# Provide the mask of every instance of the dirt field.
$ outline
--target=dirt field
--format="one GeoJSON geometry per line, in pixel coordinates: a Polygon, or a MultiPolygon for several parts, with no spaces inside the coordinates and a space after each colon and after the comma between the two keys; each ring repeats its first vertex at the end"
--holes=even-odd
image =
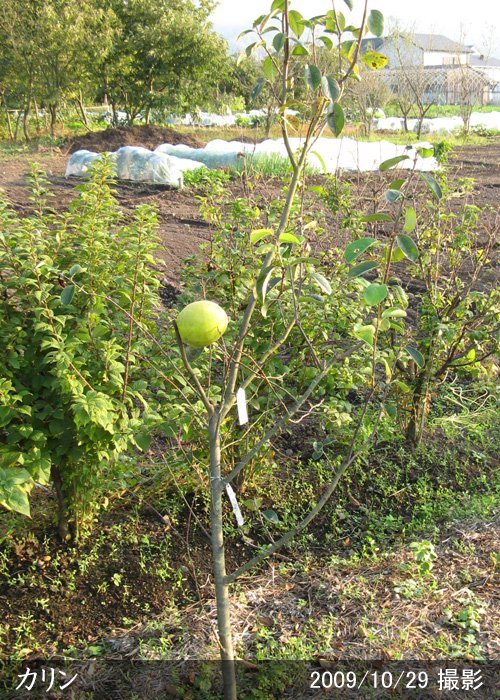
{"type": "MultiPolygon", "coordinates": [[[[198,141],[179,134],[172,129],[161,129],[157,127],[132,127],[133,131],[122,129],[110,129],[79,138],[63,148],[13,156],[0,156],[0,184],[17,210],[30,210],[25,177],[30,162],[36,161],[47,170],[58,207],[62,208],[73,199],[76,179],[65,179],[64,174],[69,155],[76,147],[99,151],[116,148],[133,143],[151,148],[168,138],[170,142],[182,141],[193,146],[201,145],[198,141]]],[[[121,181],[117,187],[117,196],[124,209],[131,209],[135,204],[146,203],[156,205],[159,211],[161,248],[158,252],[159,256],[165,263],[165,278],[168,283],[177,286],[182,259],[198,250],[200,244],[209,238],[208,227],[199,214],[198,203],[192,189],[177,191],[163,186],[121,181]]],[[[452,175],[458,177],[471,177],[475,179],[474,202],[480,206],[490,205],[498,210],[498,195],[500,191],[500,141],[482,146],[465,146],[454,150],[449,162],[449,169],[452,175]]],[[[266,199],[279,195],[281,183],[268,180],[257,188],[256,195],[266,199]]],[[[348,177],[356,179],[361,189],[366,190],[374,178],[381,176],[376,172],[348,177]]],[[[243,195],[242,184],[239,180],[229,184],[236,197],[243,195]]]]}
{"type": "MultiPolygon", "coordinates": [[[[10,649],[12,660],[37,669],[48,658],[72,657],[81,693],[71,697],[131,698],[131,679],[119,669],[119,662],[128,673],[132,659],[214,659],[219,652],[214,634],[216,608],[211,577],[209,543],[198,524],[197,514],[207,516],[195,493],[177,517],[180,525],[164,516],[168,494],[153,501],[145,488],[139,495],[132,491],[101,514],[93,535],[76,547],[60,548],[52,528],[53,500],[45,490],[36,494],[34,521],[20,522],[16,537],[0,536],[0,594],[2,614],[0,629],[0,697],[4,697],[2,683],[16,677],[18,670],[2,662],[2,646],[10,649]]],[[[435,537],[437,557],[432,577],[420,580],[411,546],[392,537],[391,523],[408,516],[409,504],[418,497],[418,473],[410,470],[408,486],[392,493],[394,518],[387,521],[387,540],[395,544],[389,552],[352,559],[378,498],[377,489],[352,479],[344,496],[345,522],[333,539],[325,539],[325,521],[317,520],[311,529],[310,554],[300,566],[289,552],[270,563],[269,568],[241,579],[232,600],[236,642],[242,658],[255,658],[260,643],[264,648],[289,649],[309,656],[312,650],[319,669],[334,667],[338,660],[457,658],[464,653],[495,660],[498,623],[495,579],[499,531],[497,521],[473,518],[444,526],[435,537]],[[299,638],[307,641],[305,649],[292,646],[299,638]]],[[[200,214],[194,189],[177,190],[141,183],[121,182],[116,187],[118,199],[126,212],[139,203],[154,204],[159,210],[161,244],[157,255],[165,262],[164,281],[169,297],[179,288],[182,261],[210,237],[210,230],[200,214]]],[[[35,161],[47,170],[54,195],[53,208],[64,209],[75,196],[76,179],[66,180],[63,173],[76,141],[62,149],[0,157],[0,185],[18,212],[29,214],[31,205],[25,179],[30,162],[35,161]]],[[[452,177],[475,178],[474,201],[485,208],[484,217],[491,226],[498,222],[498,195],[500,184],[500,141],[493,144],[456,149],[448,166],[452,177]]],[[[171,683],[161,666],[148,663],[139,668],[132,685],[140,698],[198,698],[195,675],[171,683]]],[[[78,146],[100,151],[131,143],[151,147],[166,139],[162,129],[99,132],[79,141],[78,146]]],[[[345,175],[353,184],[356,205],[368,212],[373,191],[382,193],[393,174],[374,173],[345,175]]],[[[285,445],[276,440],[276,452],[288,459],[309,460],[312,437],[299,425],[285,445]]],[[[317,198],[313,200],[328,234],[317,245],[339,244],[351,231],[339,231],[338,220],[317,198]]],[[[283,192],[280,180],[262,179],[251,192],[264,212],[267,201],[283,192]]],[[[227,559],[230,570],[254,553],[252,539],[242,545],[239,540],[228,546],[227,559]]],[[[424,462],[426,484],[436,484],[436,496],[444,467],[457,474],[456,462],[424,462]]],[[[468,471],[471,479],[486,470],[482,445],[478,444],[468,471]]],[[[447,454],[439,433],[435,445],[429,441],[429,455],[447,454]]],[[[239,178],[228,184],[234,196],[243,196],[245,183],[239,178]]],[[[294,693],[271,694],[268,698],[313,698],[294,693]]],[[[385,453],[382,449],[379,463],[372,460],[371,469],[383,472],[385,453]]],[[[474,696],[478,700],[494,697],[487,690],[474,696]]],[[[35,696],[28,692],[15,700],[29,700],[35,696]]],[[[248,664],[248,674],[255,673],[257,665],[248,664]]],[[[254,676],[249,675],[248,686],[255,686],[254,676]]]]}

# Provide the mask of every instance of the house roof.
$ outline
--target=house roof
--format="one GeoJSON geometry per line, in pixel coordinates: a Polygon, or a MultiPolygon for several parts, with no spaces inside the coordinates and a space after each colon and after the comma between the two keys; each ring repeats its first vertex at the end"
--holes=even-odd
{"type": "MultiPolygon", "coordinates": [[[[407,38],[413,44],[426,51],[435,51],[451,53],[463,52],[464,53],[473,53],[473,47],[462,44],[459,42],[454,41],[443,35],[435,34],[411,33],[407,35],[401,34],[399,36],[407,38]]],[[[363,52],[367,50],[379,50],[390,37],[376,37],[372,38],[364,38],[361,43],[361,48],[363,52]]]]}
{"type": "Polygon", "coordinates": [[[458,52],[471,53],[473,49],[469,46],[459,43],[461,42],[454,41],[443,35],[433,34],[416,33],[411,35],[411,41],[417,46],[427,51],[438,51],[454,53],[458,52]]]}
{"type": "Polygon", "coordinates": [[[470,65],[478,67],[500,67],[500,59],[492,57],[487,57],[480,55],[470,55],[470,65]]]}

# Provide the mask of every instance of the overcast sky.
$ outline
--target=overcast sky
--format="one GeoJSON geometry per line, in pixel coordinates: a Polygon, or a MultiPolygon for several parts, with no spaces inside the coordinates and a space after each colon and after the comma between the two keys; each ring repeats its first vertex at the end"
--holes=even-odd
{"type": "MultiPolygon", "coordinates": [[[[484,50],[490,43],[492,55],[500,58],[500,2],[495,0],[429,0],[370,0],[368,9],[378,9],[385,15],[386,23],[397,20],[401,27],[419,32],[443,34],[453,40],[464,40],[464,43],[473,44],[479,49],[484,50]]],[[[230,42],[232,49],[236,49],[235,38],[240,31],[249,27],[255,18],[269,10],[271,0],[219,0],[219,5],[213,16],[214,28],[225,36],[230,42]]],[[[292,0],[291,7],[297,9],[307,17],[319,14],[331,8],[331,0],[292,0]]],[[[363,0],[354,0],[355,17],[359,19],[363,0]]],[[[336,7],[349,16],[349,11],[343,0],[337,0],[336,7]]]]}

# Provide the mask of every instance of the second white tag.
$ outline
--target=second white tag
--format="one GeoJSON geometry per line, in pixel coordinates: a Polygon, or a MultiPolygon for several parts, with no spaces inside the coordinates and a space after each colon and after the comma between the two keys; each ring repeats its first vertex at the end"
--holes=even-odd
{"type": "Polygon", "coordinates": [[[240,387],[237,391],[236,394],[237,409],[238,411],[239,424],[242,425],[248,423],[248,416],[247,407],[246,394],[244,389],[240,387]]]}

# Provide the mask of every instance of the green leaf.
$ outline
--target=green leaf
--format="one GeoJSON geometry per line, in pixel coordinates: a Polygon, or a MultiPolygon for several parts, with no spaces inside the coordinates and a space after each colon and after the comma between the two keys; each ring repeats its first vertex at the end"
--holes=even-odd
{"type": "Polygon", "coordinates": [[[374,51],[370,51],[361,55],[361,59],[366,65],[374,70],[378,70],[386,66],[388,62],[388,58],[384,55],[378,52],[374,51]]]}
{"type": "Polygon", "coordinates": [[[442,199],[442,191],[440,187],[435,178],[427,173],[421,172],[420,175],[426,183],[431,191],[437,199],[442,199]]]}
{"type": "Polygon", "coordinates": [[[72,278],[75,274],[77,274],[83,270],[83,268],[78,264],[74,264],[70,269],[68,273],[68,277],[72,278]]]}
{"type": "Polygon", "coordinates": [[[291,53],[292,56],[304,56],[309,55],[309,52],[306,47],[299,43],[294,47],[294,48],[291,53]]]}
{"type": "Polygon", "coordinates": [[[11,488],[14,486],[19,486],[23,484],[33,485],[33,480],[31,475],[26,469],[22,468],[15,468],[4,473],[6,474],[3,483],[5,488],[11,488]]]}
{"type": "Polygon", "coordinates": [[[415,348],[411,346],[407,346],[406,351],[410,357],[414,360],[418,367],[422,369],[425,364],[425,360],[422,354],[415,348]]]}
{"type": "Polygon", "coordinates": [[[417,152],[423,159],[428,158],[433,156],[435,152],[433,147],[429,148],[428,148],[421,146],[417,148],[417,152]]]}
{"type": "Polygon", "coordinates": [[[295,10],[289,10],[289,25],[294,34],[299,38],[302,34],[304,30],[305,26],[305,22],[302,14],[295,10]]]}
{"type": "Polygon", "coordinates": [[[342,107],[337,103],[332,104],[332,108],[327,117],[327,122],[329,127],[335,135],[335,136],[339,136],[343,129],[345,122],[345,118],[344,113],[342,107]]]}
{"type": "Polygon", "coordinates": [[[264,60],[262,66],[262,70],[266,78],[271,81],[275,78],[278,73],[278,69],[275,63],[271,57],[267,56],[264,60]]]}
{"type": "Polygon", "coordinates": [[[322,290],[322,291],[328,295],[332,294],[332,289],[330,283],[324,276],[319,273],[315,272],[310,273],[311,278],[315,281],[322,290]]]}
{"type": "Polygon", "coordinates": [[[257,297],[263,306],[267,292],[267,288],[272,275],[274,270],[274,266],[268,266],[263,269],[260,274],[257,280],[256,285],[257,297]]]}
{"type": "Polygon", "coordinates": [[[284,45],[285,41],[285,34],[281,32],[278,32],[274,37],[272,43],[275,50],[278,54],[281,51],[284,45]]]}
{"type": "Polygon", "coordinates": [[[242,503],[245,507],[251,511],[255,511],[259,510],[262,505],[263,499],[259,497],[254,497],[242,501],[242,503]]]}
{"type": "Polygon", "coordinates": [[[337,81],[331,76],[323,76],[321,79],[321,84],[324,95],[333,102],[336,102],[340,95],[341,90],[339,85],[337,81]]]}
{"type": "MultiPolygon", "coordinates": [[[[321,155],[318,151],[314,150],[315,151],[311,151],[311,154],[315,156],[319,161],[321,165],[323,170],[323,174],[327,174],[327,167],[325,161],[321,155]]],[[[318,187],[316,190],[312,189],[316,186],[312,186],[310,189],[314,191],[316,191],[321,192],[321,188],[325,194],[326,192],[327,191],[323,188],[318,187]]]]}
{"type": "Polygon", "coordinates": [[[354,335],[358,338],[366,343],[371,347],[373,347],[374,337],[376,331],[375,326],[371,325],[365,325],[355,324],[354,329],[354,335]]]}
{"type": "Polygon", "coordinates": [[[3,468],[11,467],[19,462],[22,463],[22,452],[16,452],[12,451],[4,451],[0,452],[0,466],[3,468]]]}
{"type": "Polygon", "coordinates": [[[389,203],[394,203],[402,194],[399,190],[389,189],[384,194],[384,195],[386,199],[389,203]]]}
{"type": "Polygon", "coordinates": [[[320,70],[315,64],[310,64],[305,67],[305,78],[307,83],[311,90],[315,91],[320,87],[322,79],[320,70]]]}
{"type": "Polygon", "coordinates": [[[417,247],[413,239],[406,235],[402,234],[396,237],[398,246],[407,258],[415,263],[419,256],[419,252],[417,247]]]}
{"type": "Polygon", "coordinates": [[[404,178],[396,178],[389,183],[389,189],[400,190],[402,186],[406,181],[404,178]]]}
{"type": "Polygon", "coordinates": [[[325,36],[320,36],[319,39],[324,45],[328,50],[332,50],[334,45],[332,40],[329,37],[325,36]]]}
{"type": "Polygon", "coordinates": [[[264,238],[274,233],[272,229],[268,228],[261,229],[256,229],[250,232],[250,244],[254,244],[258,242],[264,238]]]}
{"type": "Polygon", "coordinates": [[[377,239],[370,237],[366,237],[350,242],[345,250],[344,255],[345,260],[349,263],[353,262],[360,255],[372,246],[378,242],[377,239]]]}
{"type": "Polygon", "coordinates": [[[386,221],[393,221],[392,217],[388,213],[379,212],[381,213],[376,213],[360,216],[361,221],[367,222],[386,221]]]}
{"type": "Polygon", "coordinates": [[[344,2],[351,11],[353,10],[353,0],[344,0],[344,2]]]}
{"type": "Polygon", "coordinates": [[[254,28],[265,21],[269,20],[270,16],[270,15],[263,14],[259,16],[253,21],[253,25],[252,25],[254,28]]]}
{"type": "Polygon", "coordinates": [[[405,221],[403,229],[407,233],[411,233],[415,229],[417,221],[416,217],[416,213],[413,207],[409,206],[411,207],[406,207],[405,214],[405,221]]]}
{"type": "Polygon", "coordinates": [[[246,46],[240,53],[237,60],[237,66],[239,66],[240,65],[242,61],[251,56],[252,53],[255,48],[259,42],[252,42],[252,43],[246,46]]]}
{"type": "Polygon", "coordinates": [[[265,83],[265,79],[261,77],[257,80],[257,81],[251,92],[251,96],[250,97],[252,102],[254,102],[261,92],[265,83]]]}
{"type": "Polygon", "coordinates": [[[74,296],[75,290],[75,286],[73,285],[67,285],[62,291],[60,296],[62,304],[67,305],[71,303],[74,296]]]}
{"type": "Polygon", "coordinates": [[[304,236],[292,234],[291,232],[283,232],[278,239],[280,243],[284,243],[299,244],[303,243],[305,239],[304,236]]]}
{"type": "Polygon", "coordinates": [[[277,10],[279,11],[283,11],[285,7],[285,0],[273,0],[271,7],[271,13],[277,10]]]}
{"type": "Polygon", "coordinates": [[[279,522],[279,517],[275,511],[271,509],[267,509],[263,511],[262,512],[262,516],[263,515],[265,519],[274,524],[280,523],[279,522]]]}
{"type": "Polygon", "coordinates": [[[373,283],[364,289],[363,293],[363,297],[366,303],[370,305],[377,305],[381,303],[387,296],[388,290],[387,286],[384,284],[373,283]]]}
{"type": "Polygon", "coordinates": [[[355,48],[358,43],[354,40],[343,41],[340,45],[340,51],[342,56],[350,61],[352,59],[355,48]]]}
{"type": "Polygon", "coordinates": [[[392,286],[392,289],[395,293],[398,299],[399,303],[406,307],[408,306],[408,297],[406,293],[402,287],[398,284],[392,286]]]}
{"type": "Polygon", "coordinates": [[[384,404],[384,408],[388,416],[393,419],[397,417],[397,405],[391,402],[387,402],[385,403],[384,404]]]}
{"type": "Polygon", "coordinates": [[[151,444],[152,436],[148,433],[140,432],[135,435],[135,441],[139,448],[144,452],[148,450],[151,444]]]}
{"type": "Polygon", "coordinates": [[[377,268],[378,266],[378,262],[372,261],[364,261],[359,263],[349,270],[348,275],[349,278],[353,278],[364,275],[366,273],[377,268]]]}
{"type": "Polygon", "coordinates": [[[400,380],[395,380],[395,385],[399,388],[402,393],[407,394],[411,392],[411,388],[409,385],[404,382],[400,380]]]}
{"type": "Polygon", "coordinates": [[[24,489],[20,488],[15,488],[8,496],[6,500],[5,504],[8,508],[25,516],[30,517],[30,507],[27,493],[24,489]]]}
{"type": "Polygon", "coordinates": [[[389,318],[402,318],[407,316],[407,312],[402,309],[397,307],[393,307],[386,309],[382,312],[382,319],[389,318]]]}
{"type": "Polygon", "coordinates": [[[410,157],[407,155],[400,155],[386,160],[379,165],[379,170],[383,172],[388,170],[403,161],[408,159],[410,157]]]}
{"type": "Polygon", "coordinates": [[[346,25],[346,21],[345,17],[343,13],[339,11],[329,10],[326,15],[326,30],[333,32],[337,34],[344,32],[346,25]]]}
{"type": "Polygon", "coordinates": [[[369,13],[367,25],[371,33],[378,37],[382,36],[384,29],[384,19],[383,14],[377,10],[373,10],[369,13]]]}

